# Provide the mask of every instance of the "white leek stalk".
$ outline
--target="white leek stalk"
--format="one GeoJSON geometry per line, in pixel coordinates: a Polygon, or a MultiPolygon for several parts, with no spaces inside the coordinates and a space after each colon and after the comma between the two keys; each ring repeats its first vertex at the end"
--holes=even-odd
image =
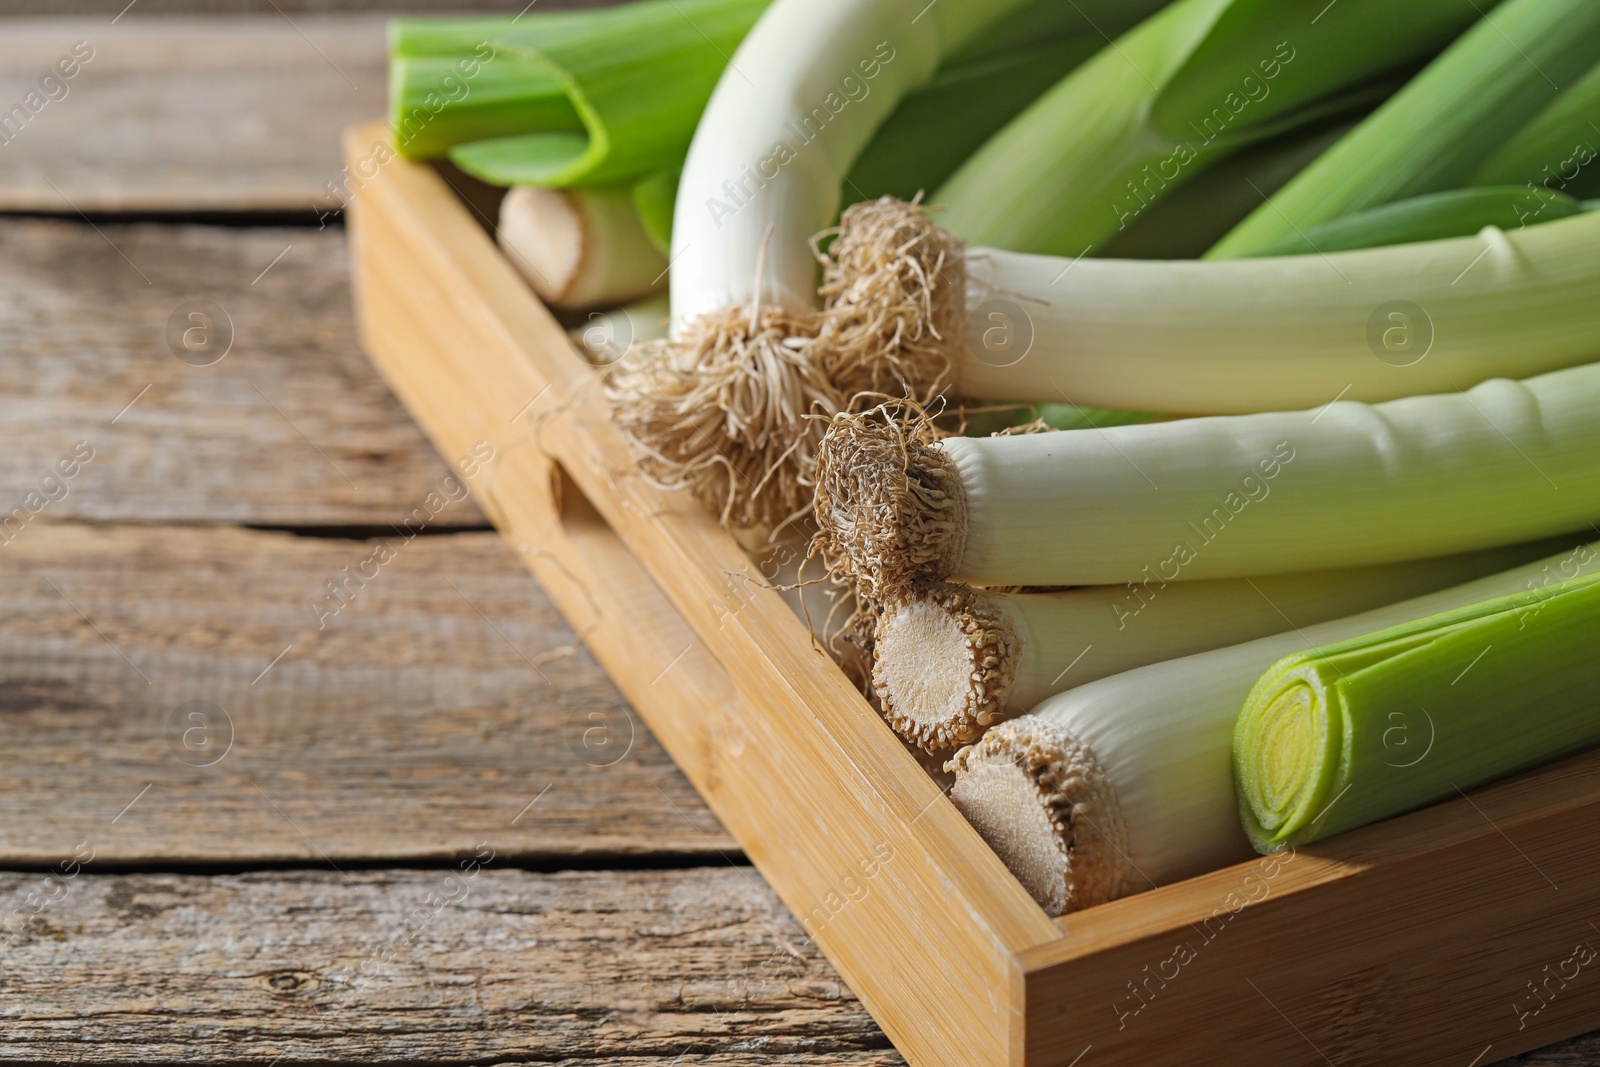
{"type": "Polygon", "coordinates": [[[521,186],[511,188],[502,202],[496,239],[514,265],[545,303],[562,308],[609,306],[640,298],[664,286],[668,262],[647,236],[628,186],[561,189],[521,186]]]}
{"type": "MultiPolygon", "coordinates": [[[[1044,908],[1057,914],[1198,874],[1255,855],[1241,827],[1232,769],[1234,723],[1257,678],[1281,657],[1500,596],[1542,588],[1580,574],[1597,572],[1599,543],[1586,545],[1510,571],[1388,607],[1243,644],[1139,668],[1051,697],[1025,716],[1000,724],[951,762],[958,776],[951,798],[1044,908]]],[[[1396,744],[1426,745],[1425,727],[1419,720],[1409,738],[1391,737],[1396,744]]],[[[1396,763],[1415,755],[1397,750],[1396,763]]]]}
{"type": "Polygon", "coordinates": [[[1600,214],[1589,213],[1507,233],[1490,227],[1475,236],[1329,254],[1225,261],[1148,262],[1032,256],[989,250],[968,252],[968,349],[958,356],[954,389],[965,396],[1197,414],[1228,414],[1310,407],[1339,398],[1370,401],[1464,388],[1494,376],[1525,377],[1600,357],[1600,214]]]}
{"type": "Polygon", "coordinates": [[[976,585],[1075,585],[1236,577],[1424,558],[1550,536],[1600,519],[1600,363],[1517,381],[1494,379],[1471,389],[1369,405],[1343,401],[1301,412],[1206,418],[1010,437],[952,438],[930,444],[909,439],[905,428],[872,416],[836,416],[820,460],[817,514],[822,549],[871,599],[882,600],[921,581],[950,579],[976,585]]]}
{"type": "Polygon", "coordinates": [[[1543,542],[1405,563],[1254,578],[1165,583],[1151,577],[1122,586],[1094,586],[1047,593],[1000,593],[941,583],[889,604],[877,622],[872,679],[885,717],[901,737],[930,751],[954,748],[977,740],[987,726],[1022,713],[1050,695],[1140,666],[1250,640],[1407,599],[1541,557],[1559,546],[1543,542]]]}

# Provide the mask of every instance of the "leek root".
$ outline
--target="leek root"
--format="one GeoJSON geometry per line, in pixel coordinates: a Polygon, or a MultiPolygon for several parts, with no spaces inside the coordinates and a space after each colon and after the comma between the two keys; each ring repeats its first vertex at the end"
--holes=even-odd
{"type": "Polygon", "coordinates": [[[1510,567],[1544,555],[1557,546],[1541,543],[1406,563],[1244,579],[1086,587],[1057,592],[1004,594],[942,583],[886,605],[876,626],[873,683],[886,719],[902,737],[933,752],[977,741],[985,727],[1022,713],[1053,694],[1144,665],[1246,641],[1392,603],[1510,567]]]}
{"type": "Polygon", "coordinates": [[[921,441],[896,422],[873,415],[835,417],[819,461],[816,511],[821,549],[873,599],[883,600],[919,582],[950,579],[977,585],[1074,585],[1237,577],[1423,558],[1554,535],[1600,518],[1600,363],[1517,381],[1494,379],[1470,390],[1369,404],[1341,401],[1303,412],[1208,418],[1030,435],[921,441]]]}

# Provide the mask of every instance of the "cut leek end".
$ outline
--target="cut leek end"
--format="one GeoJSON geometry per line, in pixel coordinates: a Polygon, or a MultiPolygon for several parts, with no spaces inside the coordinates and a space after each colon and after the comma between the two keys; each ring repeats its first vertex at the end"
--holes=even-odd
{"type": "Polygon", "coordinates": [[[945,767],[957,775],[949,795],[959,810],[1040,906],[1052,915],[1081,910],[1126,894],[1135,874],[1127,858],[1128,844],[1116,796],[1092,752],[1060,728],[1031,715],[994,726],[977,744],[962,749],[945,767]]]}
{"type": "Polygon", "coordinates": [[[1298,657],[1290,657],[1265,674],[1252,690],[1235,726],[1234,760],[1241,815],[1247,836],[1259,852],[1267,853],[1311,840],[1330,806],[1330,788],[1338,766],[1340,732],[1334,728],[1337,694],[1321,684],[1312,670],[1301,669],[1298,657]]]}
{"type": "Polygon", "coordinates": [[[1008,617],[986,595],[964,587],[942,583],[918,596],[906,598],[888,607],[879,621],[874,644],[873,684],[888,722],[902,738],[930,752],[953,749],[979,739],[985,727],[1001,720],[1014,682],[1019,643],[1008,617]]]}
{"type": "Polygon", "coordinates": [[[953,575],[964,550],[967,505],[959,474],[934,441],[935,432],[926,419],[901,420],[885,407],[859,414],[835,414],[820,447],[814,499],[818,545],[832,570],[847,575],[865,598],[882,603],[908,588],[953,575]]]}
{"type": "Polygon", "coordinates": [[[631,192],[626,186],[565,191],[532,187],[515,187],[502,200],[497,238],[508,257],[547,304],[565,308],[608,306],[634,300],[659,290],[666,274],[667,262],[648,237],[633,206],[631,192]]]}

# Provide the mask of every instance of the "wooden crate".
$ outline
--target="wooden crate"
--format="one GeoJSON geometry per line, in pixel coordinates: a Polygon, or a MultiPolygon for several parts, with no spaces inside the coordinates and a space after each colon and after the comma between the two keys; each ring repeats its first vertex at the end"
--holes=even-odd
{"type": "Polygon", "coordinates": [[[1588,755],[1278,859],[1250,862],[1053,921],[1034,903],[829,659],[731,538],[687,496],[657,491],[637,471],[583,360],[453,191],[431,168],[372,156],[384,130],[379,124],[350,131],[350,225],[358,312],[368,353],[449,463],[491,446],[496,459],[471,481],[474,494],[700,792],[906,1057],[915,1065],[1268,1063],[1421,1064],[1473,1067],[1600,1026],[1600,966],[1581,945],[1600,945],[1600,758],[1588,755]]]}

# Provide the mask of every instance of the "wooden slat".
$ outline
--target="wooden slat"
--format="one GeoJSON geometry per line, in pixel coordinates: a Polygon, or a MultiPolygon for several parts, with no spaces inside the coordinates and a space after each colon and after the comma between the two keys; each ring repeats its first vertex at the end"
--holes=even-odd
{"type": "Polygon", "coordinates": [[[0,874],[0,921],[21,933],[5,947],[0,979],[0,1013],[6,1059],[107,1063],[526,1062],[884,1067],[902,1064],[858,1003],[752,870],[723,867],[681,871],[536,874],[500,868],[500,858],[467,877],[452,871],[358,872],[278,872],[206,877],[164,874],[96,875],[93,861],[73,878],[0,874]],[[33,913],[28,894],[57,898],[33,913]]]}
{"type": "MultiPolygon", "coordinates": [[[[27,495],[80,440],[94,450],[94,458],[68,486],[67,496],[40,509],[39,520],[169,522],[220,521],[278,525],[397,523],[419,506],[448,472],[362,355],[353,329],[344,234],[339,229],[118,225],[14,218],[0,221],[0,468],[0,518],[24,505],[27,495]],[[195,366],[174,356],[167,339],[169,319],[196,299],[212,300],[232,320],[232,348],[213,366],[195,366]]],[[[433,525],[480,525],[484,519],[469,500],[440,512],[433,525]]]]}
{"type": "Polygon", "coordinates": [[[8,606],[0,621],[0,865],[53,865],[83,839],[95,840],[102,864],[401,862],[459,857],[487,838],[510,860],[562,862],[563,858],[678,855],[720,862],[737,849],[503,542],[488,532],[364,542],[241,530],[60,526],[26,530],[0,552],[0,582],[8,606]],[[376,574],[335,615],[324,584],[363,571],[376,574]],[[387,563],[371,562],[382,544],[394,553],[387,563]]]}
{"type": "Polygon", "coordinates": [[[306,211],[337,206],[340,200],[323,183],[340,181],[338,130],[352,122],[383,115],[385,95],[383,18],[372,15],[287,14],[266,6],[260,15],[223,18],[152,16],[136,7],[113,24],[110,19],[126,0],[102,18],[9,20],[0,34],[0,109],[20,103],[77,41],[85,41],[93,56],[69,82],[65,97],[44,101],[0,152],[0,209],[58,212],[250,210],[306,211]]]}

